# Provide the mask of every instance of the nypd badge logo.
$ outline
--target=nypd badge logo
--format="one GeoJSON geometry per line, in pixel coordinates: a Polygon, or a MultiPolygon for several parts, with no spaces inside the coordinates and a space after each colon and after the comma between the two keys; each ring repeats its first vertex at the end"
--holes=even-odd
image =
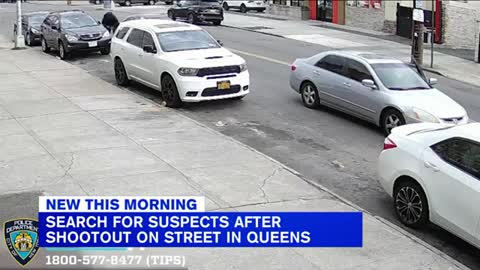
{"type": "Polygon", "coordinates": [[[28,219],[18,219],[12,220],[5,222],[4,227],[4,235],[6,244],[9,251],[12,255],[17,261],[19,263],[24,266],[30,262],[36,254],[38,250],[38,220],[28,219]]]}

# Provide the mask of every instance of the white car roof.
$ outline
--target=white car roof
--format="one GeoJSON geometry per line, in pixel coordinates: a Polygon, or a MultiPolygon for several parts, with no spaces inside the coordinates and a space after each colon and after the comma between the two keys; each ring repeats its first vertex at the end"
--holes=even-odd
{"type": "Polygon", "coordinates": [[[149,30],[157,33],[164,32],[180,31],[195,30],[201,30],[201,28],[197,26],[188,23],[176,22],[171,20],[153,19],[147,20],[135,20],[123,22],[120,25],[120,27],[131,27],[143,30],[149,30]]]}
{"type": "Polygon", "coordinates": [[[369,52],[361,51],[350,51],[346,50],[342,51],[337,50],[339,51],[331,51],[327,53],[332,54],[334,54],[342,56],[347,56],[355,58],[360,59],[370,64],[385,63],[403,63],[402,61],[394,58],[369,52]]]}

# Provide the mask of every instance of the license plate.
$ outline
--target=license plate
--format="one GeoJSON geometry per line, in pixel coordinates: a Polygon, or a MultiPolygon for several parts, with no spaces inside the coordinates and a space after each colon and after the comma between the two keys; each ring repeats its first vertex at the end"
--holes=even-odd
{"type": "Polygon", "coordinates": [[[90,41],[92,42],[88,42],[88,46],[91,47],[96,47],[98,45],[97,42],[98,41],[90,41]]]}
{"type": "Polygon", "coordinates": [[[217,87],[219,90],[223,90],[230,89],[230,81],[222,81],[217,83],[217,87]]]}

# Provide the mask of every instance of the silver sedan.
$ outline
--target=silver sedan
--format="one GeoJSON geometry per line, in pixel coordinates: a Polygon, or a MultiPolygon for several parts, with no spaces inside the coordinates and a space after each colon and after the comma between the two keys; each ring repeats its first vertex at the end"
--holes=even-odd
{"type": "Polygon", "coordinates": [[[468,116],[464,108],[446,95],[431,86],[436,83],[436,79],[427,79],[421,69],[394,59],[390,59],[370,53],[346,51],[330,51],[318,54],[309,58],[298,59],[291,65],[290,85],[296,92],[300,93],[305,107],[314,108],[323,105],[342,111],[380,126],[385,134],[389,134],[393,128],[405,124],[421,122],[459,124],[468,123],[468,116]]]}

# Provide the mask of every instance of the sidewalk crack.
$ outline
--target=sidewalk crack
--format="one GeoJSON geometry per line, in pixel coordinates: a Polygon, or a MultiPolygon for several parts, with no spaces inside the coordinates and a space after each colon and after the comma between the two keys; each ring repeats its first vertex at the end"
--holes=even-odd
{"type": "Polygon", "coordinates": [[[264,189],[268,181],[274,177],[282,168],[276,168],[273,172],[264,179],[262,185],[261,184],[260,189],[262,192],[262,197],[265,198],[268,203],[270,202],[265,190],[266,189],[264,189]]]}

